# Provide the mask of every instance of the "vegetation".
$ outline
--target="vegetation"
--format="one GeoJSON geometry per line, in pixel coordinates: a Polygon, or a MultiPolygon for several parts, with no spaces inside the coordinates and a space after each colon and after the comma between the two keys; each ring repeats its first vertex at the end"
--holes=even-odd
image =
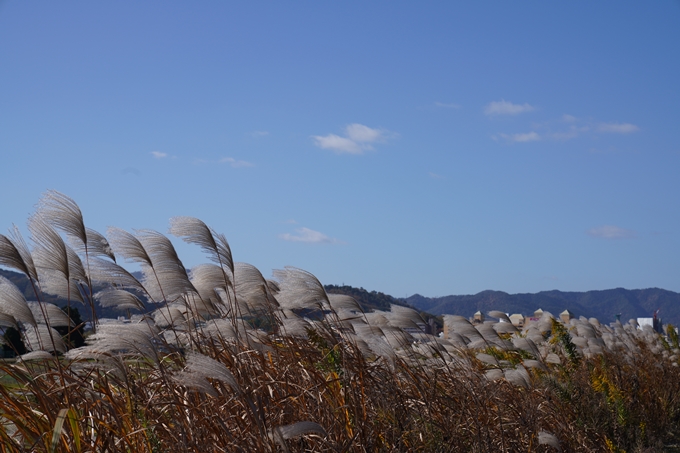
{"type": "Polygon", "coordinates": [[[0,364],[0,451],[85,452],[367,451],[574,452],[660,451],[677,443],[680,430],[680,385],[677,338],[666,341],[653,331],[629,325],[602,326],[594,320],[577,320],[565,326],[548,315],[519,333],[507,322],[474,325],[461,317],[445,316],[448,340],[417,332],[423,320],[412,308],[392,304],[389,311],[364,312],[350,296],[328,293],[312,274],[292,267],[277,271],[267,280],[253,266],[233,262],[227,239],[195,218],[172,218],[170,233],[202,248],[211,262],[186,271],[166,236],[146,229],[132,234],[113,228],[106,237],[84,227],[78,206],[59,192],[46,193],[30,223],[34,248],[29,248],[15,229],[9,236],[0,235],[0,265],[22,272],[29,279],[37,303],[30,304],[11,281],[0,279],[0,322],[19,330],[29,351],[13,363],[0,364]],[[55,293],[94,316],[93,302],[143,314],[126,321],[94,321],[95,329],[81,348],[63,340],[56,327],[67,327],[65,337],[79,328],[71,304],[64,311],[44,302],[44,293],[55,293]],[[120,266],[121,258],[141,264],[143,276],[140,280],[120,266]],[[256,329],[253,320],[266,320],[267,330],[256,329]],[[154,307],[148,312],[139,295],[145,296],[154,307]],[[315,312],[315,319],[305,319],[295,313],[315,312]],[[94,281],[105,289],[92,291],[94,281]]]}

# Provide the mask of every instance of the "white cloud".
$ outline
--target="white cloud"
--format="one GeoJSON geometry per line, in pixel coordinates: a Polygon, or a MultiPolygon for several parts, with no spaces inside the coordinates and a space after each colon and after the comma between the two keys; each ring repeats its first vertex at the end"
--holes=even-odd
{"type": "Polygon", "coordinates": [[[290,233],[281,234],[279,237],[284,240],[294,242],[317,243],[336,243],[340,242],[337,239],[331,238],[317,231],[304,227],[295,230],[297,234],[288,234],[290,233]]]}
{"type": "Polygon", "coordinates": [[[385,131],[371,128],[362,124],[354,123],[345,127],[345,138],[334,134],[329,134],[325,136],[311,136],[314,139],[315,145],[323,149],[329,149],[339,154],[345,153],[350,154],[362,154],[364,151],[373,149],[370,143],[384,142],[386,139],[385,131]]]}
{"type": "Polygon", "coordinates": [[[359,144],[350,139],[333,134],[330,134],[326,136],[313,136],[316,145],[323,149],[330,149],[339,154],[343,153],[354,154],[362,154],[364,150],[359,144]]]}
{"type": "Polygon", "coordinates": [[[638,131],[639,127],[633,124],[627,123],[602,123],[598,126],[598,130],[602,132],[617,133],[622,134],[626,134],[638,131]]]}
{"type": "Polygon", "coordinates": [[[234,168],[252,167],[255,165],[251,163],[246,161],[238,160],[235,159],[230,157],[226,157],[219,160],[220,163],[226,163],[230,165],[230,166],[234,168]]]}
{"type": "Polygon", "coordinates": [[[562,121],[565,122],[569,123],[573,123],[577,121],[577,118],[573,116],[568,114],[564,114],[562,117],[562,121]]]}
{"type": "Polygon", "coordinates": [[[441,175],[433,172],[429,172],[428,174],[430,178],[435,179],[442,179],[445,178],[441,175]]]}
{"type": "Polygon", "coordinates": [[[453,103],[449,103],[435,102],[435,106],[437,107],[453,109],[459,109],[462,107],[458,104],[453,103]]]}
{"type": "Polygon", "coordinates": [[[489,116],[500,115],[516,115],[522,113],[529,112],[535,110],[535,108],[527,103],[523,104],[515,104],[502,100],[489,103],[485,108],[485,114],[489,116]]]}
{"type": "Polygon", "coordinates": [[[587,231],[587,234],[592,237],[606,239],[622,239],[633,238],[637,236],[635,231],[626,229],[611,225],[603,225],[603,226],[592,228],[587,231]]]}
{"type": "Polygon", "coordinates": [[[152,151],[151,153],[154,158],[159,159],[167,158],[168,156],[168,154],[163,152],[156,151],[152,151]]]}
{"type": "Polygon", "coordinates": [[[501,137],[510,142],[516,142],[520,143],[525,142],[539,141],[541,138],[538,133],[534,132],[528,132],[530,133],[507,134],[500,134],[501,137]]]}
{"type": "Polygon", "coordinates": [[[259,137],[271,135],[270,134],[268,131],[253,131],[252,133],[251,131],[251,136],[255,137],[259,137]]]}

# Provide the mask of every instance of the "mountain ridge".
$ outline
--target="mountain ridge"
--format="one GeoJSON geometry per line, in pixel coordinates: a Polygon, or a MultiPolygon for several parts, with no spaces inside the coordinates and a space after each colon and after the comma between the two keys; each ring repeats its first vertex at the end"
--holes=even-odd
{"type": "Polygon", "coordinates": [[[613,322],[618,314],[623,322],[631,318],[651,317],[657,309],[664,323],[680,324],[680,294],[660,288],[629,289],[621,288],[606,289],[580,292],[552,290],[535,293],[522,293],[510,294],[502,291],[486,290],[473,295],[453,295],[431,298],[416,294],[402,300],[420,310],[426,311],[435,315],[456,314],[468,317],[473,315],[476,311],[487,312],[491,310],[498,310],[509,313],[529,314],[539,308],[557,315],[565,310],[569,310],[576,316],[594,317],[603,322],[613,322]]]}

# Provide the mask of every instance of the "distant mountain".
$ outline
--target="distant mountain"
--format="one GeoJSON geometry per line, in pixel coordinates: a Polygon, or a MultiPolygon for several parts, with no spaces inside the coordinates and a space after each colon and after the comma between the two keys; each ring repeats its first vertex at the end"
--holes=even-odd
{"type": "Polygon", "coordinates": [[[530,314],[539,308],[557,315],[567,309],[577,316],[594,317],[603,322],[612,322],[619,313],[621,321],[625,323],[631,318],[652,317],[657,308],[663,323],[680,324],[680,294],[657,288],[634,290],[617,288],[608,290],[581,292],[546,291],[533,294],[509,294],[504,292],[487,290],[474,295],[450,296],[430,298],[417,294],[403,300],[416,308],[436,315],[447,314],[455,314],[470,317],[477,311],[485,313],[491,310],[498,310],[508,313],[530,314]]]}

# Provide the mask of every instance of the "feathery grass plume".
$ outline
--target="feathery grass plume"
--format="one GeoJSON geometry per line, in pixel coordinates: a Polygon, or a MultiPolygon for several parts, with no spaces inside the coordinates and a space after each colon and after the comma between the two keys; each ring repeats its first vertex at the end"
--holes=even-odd
{"type": "Polygon", "coordinates": [[[234,264],[234,289],[236,296],[247,304],[247,310],[254,314],[261,312],[268,312],[277,309],[279,305],[275,297],[271,292],[268,284],[260,272],[256,267],[246,263],[238,262],[234,264]]]}
{"type": "Polygon", "coordinates": [[[351,310],[360,313],[364,313],[360,306],[358,302],[352,297],[348,295],[340,294],[328,294],[328,299],[331,307],[336,313],[343,309],[347,310],[351,310]]]}
{"type": "Polygon", "coordinates": [[[121,256],[128,261],[153,267],[151,258],[138,238],[126,231],[116,227],[108,227],[107,232],[108,240],[115,254],[121,256]]]}
{"type": "Polygon", "coordinates": [[[278,320],[281,325],[281,334],[289,337],[304,338],[308,338],[308,330],[313,328],[312,327],[309,322],[298,316],[292,310],[282,309],[277,317],[278,320]]]}
{"type": "Polygon", "coordinates": [[[520,349],[531,354],[536,358],[540,358],[541,356],[540,352],[538,348],[534,342],[530,339],[526,338],[512,338],[512,343],[515,347],[520,349]]]}
{"type": "Polygon", "coordinates": [[[187,388],[210,396],[216,398],[219,396],[214,387],[201,375],[187,371],[181,371],[173,375],[172,379],[176,384],[181,385],[187,388]]]}
{"type": "Polygon", "coordinates": [[[53,360],[55,356],[51,353],[43,350],[37,350],[22,355],[18,357],[19,360],[24,362],[33,361],[53,360]]]}
{"type": "Polygon", "coordinates": [[[504,376],[503,370],[499,368],[493,368],[486,371],[485,370],[484,376],[490,381],[496,381],[502,379],[504,376]]]}
{"type": "Polygon", "coordinates": [[[172,301],[187,293],[198,293],[190,281],[186,270],[178,256],[174,247],[167,237],[153,230],[141,230],[136,233],[139,241],[148,254],[153,267],[141,264],[142,271],[144,275],[143,283],[145,287],[155,300],[163,300],[163,295],[167,301],[172,301]]]}
{"type": "MultiPolygon", "coordinates": [[[[16,328],[18,327],[17,320],[12,316],[1,311],[0,312],[0,327],[12,327],[16,328]]],[[[0,337],[0,341],[4,341],[3,337],[0,337]]]]}
{"type": "Polygon", "coordinates": [[[238,393],[242,393],[240,387],[231,371],[222,363],[208,356],[195,352],[190,352],[186,354],[186,363],[187,371],[205,378],[217,380],[225,383],[238,393]]]}
{"type": "Polygon", "coordinates": [[[390,312],[386,312],[386,316],[390,324],[390,325],[401,328],[415,328],[420,329],[419,325],[424,325],[425,322],[417,311],[411,308],[392,304],[390,307],[390,312]]]}
{"type": "Polygon", "coordinates": [[[36,321],[40,324],[44,324],[56,327],[67,326],[71,326],[72,322],[65,312],[55,305],[50,303],[46,303],[31,301],[27,302],[27,303],[36,321]]]}
{"type": "Polygon", "coordinates": [[[270,438],[280,445],[285,451],[288,451],[285,441],[303,435],[310,434],[314,434],[325,437],[327,433],[323,427],[317,423],[309,421],[303,421],[292,424],[279,426],[272,429],[270,434],[270,438]]]}
{"type": "Polygon", "coordinates": [[[48,190],[39,201],[36,212],[50,224],[70,236],[78,239],[83,245],[87,244],[87,233],[85,228],[81,211],[77,204],[69,197],[55,190],[48,190]]]}
{"type": "Polygon", "coordinates": [[[156,309],[150,314],[156,326],[160,328],[186,328],[188,321],[185,315],[186,311],[184,306],[178,303],[174,303],[156,309]]]}
{"type": "Polygon", "coordinates": [[[112,307],[121,310],[128,310],[132,309],[142,311],[145,309],[144,305],[140,299],[137,296],[130,292],[125,290],[112,288],[108,288],[98,292],[94,296],[99,302],[100,306],[105,308],[112,307]]]}
{"type": "Polygon", "coordinates": [[[508,322],[497,322],[499,323],[494,323],[493,326],[494,330],[499,334],[508,334],[517,333],[518,329],[512,324],[508,322]]]}
{"type": "Polygon", "coordinates": [[[90,275],[93,281],[100,283],[107,283],[122,288],[135,290],[148,295],[142,283],[132,274],[117,263],[95,257],[90,260],[90,275]]]}
{"type": "Polygon", "coordinates": [[[507,314],[501,311],[497,310],[493,310],[488,312],[489,317],[490,316],[511,324],[511,322],[507,314]]]}
{"type": "Polygon", "coordinates": [[[219,288],[227,292],[227,282],[225,282],[225,275],[222,268],[214,264],[206,263],[195,266],[189,270],[189,279],[201,298],[207,300],[213,300],[221,303],[221,300],[215,291],[219,288]]]}
{"type": "Polygon", "coordinates": [[[95,230],[90,228],[86,228],[86,242],[84,243],[79,239],[77,239],[72,236],[68,236],[70,243],[74,250],[88,257],[88,259],[96,256],[99,257],[106,257],[115,262],[116,258],[112,248],[107,239],[102,234],[95,230]]]}
{"type": "Polygon", "coordinates": [[[315,276],[308,272],[291,266],[287,266],[282,270],[274,270],[273,275],[277,279],[280,290],[280,292],[275,296],[281,307],[290,309],[305,308],[309,309],[320,308],[329,304],[327,295],[323,286],[315,276]]]}
{"type": "Polygon", "coordinates": [[[145,322],[141,323],[111,323],[101,324],[96,334],[91,335],[87,340],[89,344],[83,348],[90,353],[121,353],[131,355],[138,355],[158,361],[159,349],[157,345],[159,340],[158,333],[158,329],[155,325],[145,322]]]}
{"type": "Polygon", "coordinates": [[[68,349],[57,330],[42,324],[38,324],[37,326],[29,326],[23,333],[23,338],[27,348],[31,351],[43,351],[59,353],[64,353],[68,349]]]}
{"type": "Polygon", "coordinates": [[[538,441],[539,445],[548,445],[554,448],[558,451],[561,451],[559,440],[554,435],[544,431],[540,431],[538,434],[538,441]]]}
{"type": "Polygon", "coordinates": [[[483,353],[477,353],[475,357],[481,362],[490,365],[496,366],[500,366],[500,365],[497,359],[493,356],[489,354],[483,353]]]}
{"type": "Polygon", "coordinates": [[[224,235],[216,233],[213,229],[209,227],[202,221],[196,218],[190,217],[174,217],[170,219],[170,234],[181,238],[186,242],[200,246],[203,251],[208,254],[211,259],[221,267],[226,267],[233,276],[234,266],[230,247],[224,235]]]}
{"type": "Polygon", "coordinates": [[[526,389],[530,388],[531,384],[531,380],[529,375],[525,368],[521,365],[519,365],[514,369],[507,369],[503,370],[504,376],[507,381],[519,387],[522,387],[526,389]]]}
{"type": "Polygon", "coordinates": [[[23,294],[13,283],[4,277],[0,276],[0,312],[12,317],[16,320],[34,326],[38,325],[33,315],[23,294]]]}
{"type": "Polygon", "coordinates": [[[9,237],[0,234],[0,265],[8,267],[17,270],[21,272],[34,282],[38,281],[38,274],[30,251],[20,232],[14,224],[12,230],[11,228],[9,237]]]}

